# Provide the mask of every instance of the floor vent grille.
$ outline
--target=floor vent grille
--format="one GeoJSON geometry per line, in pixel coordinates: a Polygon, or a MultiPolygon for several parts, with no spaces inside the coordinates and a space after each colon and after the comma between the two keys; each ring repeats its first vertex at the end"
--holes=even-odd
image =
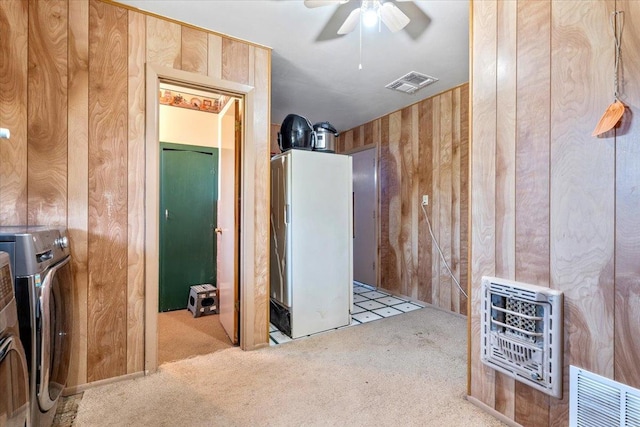
{"type": "Polygon", "coordinates": [[[487,365],[549,395],[562,398],[562,316],[563,296],[562,292],[543,287],[492,277],[482,277],[481,335],[481,361],[487,365]]]}
{"type": "Polygon", "coordinates": [[[412,94],[425,87],[438,81],[437,78],[413,71],[386,85],[385,87],[394,90],[410,94],[412,94]]]}
{"type": "Polygon", "coordinates": [[[570,427],[635,427],[640,426],[640,390],[625,385],[574,366],[570,366],[570,427]]]}

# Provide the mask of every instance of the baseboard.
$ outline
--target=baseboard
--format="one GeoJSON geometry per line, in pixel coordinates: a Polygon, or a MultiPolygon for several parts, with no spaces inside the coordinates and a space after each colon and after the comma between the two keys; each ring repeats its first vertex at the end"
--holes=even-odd
{"type": "MultiPolygon", "coordinates": [[[[425,306],[425,308],[428,308],[444,312],[460,318],[465,320],[469,317],[467,315],[459,313],[434,305],[430,303],[417,300],[414,300],[419,304],[421,304],[425,306]]],[[[402,298],[406,298],[408,297],[404,297],[402,298]]]]}
{"type": "Polygon", "coordinates": [[[490,407],[481,401],[471,396],[466,396],[466,400],[468,401],[490,415],[499,420],[505,424],[511,427],[523,427],[522,425],[507,417],[503,414],[490,407]]]}
{"type": "Polygon", "coordinates": [[[143,371],[133,373],[106,379],[83,384],[75,386],[67,387],[64,389],[62,394],[64,397],[80,393],[92,388],[127,380],[143,377],[145,375],[143,371]]]}

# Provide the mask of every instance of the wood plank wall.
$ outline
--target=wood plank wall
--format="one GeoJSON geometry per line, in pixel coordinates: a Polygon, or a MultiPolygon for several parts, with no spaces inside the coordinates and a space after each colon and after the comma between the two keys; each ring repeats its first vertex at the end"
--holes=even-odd
{"type": "Polygon", "coordinates": [[[640,84],[633,76],[640,75],[640,25],[633,19],[640,16],[640,4],[631,0],[557,1],[519,1],[472,0],[472,46],[471,237],[470,396],[523,426],[568,426],[569,365],[575,365],[635,387],[640,387],[640,315],[636,309],[640,299],[640,224],[636,218],[640,209],[640,161],[638,113],[640,109],[640,84]],[[479,288],[482,275],[494,275],[564,290],[564,398],[554,399],[485,367],[480,361],[479,288]],[[624,10],[625,20],[622,48],[621,98],[628,108],[619,127],[595,139],[590,133],[613,98],[614,41],[608,18],[613,10],[624,10]]]}
{"type": "Polygon", "coordinates": [[[458,87],[406,107],[400,110],[342,133],[338,139],[336,151],[346,153],[367,148],[376,148],[378,156],[379,208],[379,246],[378,255],[379,287],[393,293],[410,297],[456,313],[467,314],[467,302],[450,277],[432,242],[421,206],[422,195],[429,195],[429,205],[425,207],[436,238],[452,271],[466,292],[467,287],[468,191],[468,118],[469,86],[465,84],[458,87]]]}
{"type": "MultiPolygon", "coordinates": [[[[254,253],[267,254],[268,236],[267,187],[269,139],[270,50],[99,0],[68,0],[39,1],[5,0],[0,3],[0,53],[0,126],[11,129],[12,139],[0,141],[0,225],[39,224],[69,227],[76,292],[75,296],[72,362],[69,385],[76,385],[144,371],[144,184],[145,62],[157,64],[256,86],[257,111],[254,125],[256,157],[250,167],[256,170],[256,235],[254,253]]],[[[266,302],[268,293],[264,272],[268,266],[265,257],[256,257],[256,277],[246,279],[255,284],[256,315],[252,316],[257,341],[248,346],[267,344],[266,302]]]]}
{"type": "Polygon", "coordinates": [[[279,130],[280,132],[281,125],[279,124],[271,124],[270,127],[270,151],[271,155],[274,155],[280,153],[280,149],[277,141],[277,137],[279,130]]]}

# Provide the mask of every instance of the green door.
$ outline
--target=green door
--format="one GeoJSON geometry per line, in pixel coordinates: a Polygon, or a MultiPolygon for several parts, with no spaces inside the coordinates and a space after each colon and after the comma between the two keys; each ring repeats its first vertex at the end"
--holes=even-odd
{"type": "Polygon", "coordinates": [[[159,308],[160,312],[187,308],[190,286],[205,283],[216,284],[216,241],[215,233],[217,210],[217,186],[218,150],[213,148],[161,143],[160,212],[160,263],[159,308]]]}

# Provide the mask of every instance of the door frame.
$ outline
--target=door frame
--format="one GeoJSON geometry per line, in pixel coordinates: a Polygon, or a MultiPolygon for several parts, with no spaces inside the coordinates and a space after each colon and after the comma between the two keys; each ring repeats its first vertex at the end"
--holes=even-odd
{"type": "Polygon", "coordinates": [[[243,100],[243,138],[238,149],[241,157],[240,188],[240,224],[236,224],[236,233],[242,228],[239,243],[240,247],[237,253],[239,266],[237,284],[241,308],[239,322],[240,346],[243,350],[252,349],[255,345],[256,339],[252,323],[255,307],[259,305],[254,291],[255,239],[254,222],[255,194],[253,170],[244,166],[253,162],[256,156],[254,137],[253,121],[256,104],[255,87],[207,76],[152,64],[146,64],[145,131],[145,238],[144,263],[145,267],[144,284],[144,333],[145,373],[149,374],[157,371],[158,365],[157,310],[159,298],[159,169],[160,155],[159,132],[159,99],[160,81],[166,81],[188,87],[197,87],[204,90],[229,93],[243,100]]]}

